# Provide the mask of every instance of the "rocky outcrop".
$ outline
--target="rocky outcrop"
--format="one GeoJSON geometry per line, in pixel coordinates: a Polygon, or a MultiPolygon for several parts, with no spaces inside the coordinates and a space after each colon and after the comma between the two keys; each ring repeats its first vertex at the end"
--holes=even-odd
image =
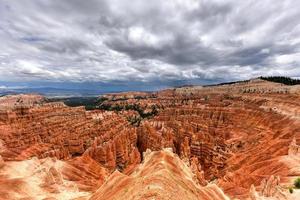
{"type": "Polygon", "coordinates": [[[108,171],[92,159],[88,157],[79,157],[67,161],[63,161],[52,158],[38,159],[36,157],[28,160],[18,161],[9,161],[5,162],[5,166],[0,169],[0,192],[1,196],[0,199],[72,199],[85,197],[84,199],[88,198],[98,187],[102,185],[105,179],[108,175],[108,171]]]}
{"type": "MultiPolygon", "coordinates": [[[[227,199],[222,191],[232,198],[247,199],[286,199],[286,194],[293,181],[300,173],[299,147],[300,129],[300,94],[298,88],[256,80],[252,80],[234,84],[205,87],[185,87],[144,94],[132,93],[108,96],[105,102],[109,105],[121,105],[115,112],[101,110],[87,111],[82,107],[71,108],[59,102],[49,103],[39,100],[22,101],[15,105],[19,97],[4,101],[0,115],[0,160],[1,170],[0,192],[7,200],[16,197],[29,198],[33,196],[63,199],[79,198],[88,199],[92,194],[92,199],[132,199],[140,197],[146,198],[157,197],[163,199],[184,196],[188,199],[227,199]],[[151,108],[155,108],[155,115],[146,115],[151,108]],[[25,193],[31,184],[33,189],[30,194],[25,193]],[[29,174],[34,178],[24,177],[20,172],[29,174]],[[130,120],[138,117],[140,121],[134,123],[130,120]],[[33,170],[35,174],[28,173],[28,169],[33,170]],[[164,150],[166,147],[174,153],[164,150]],[[42,191],[47,191],[44,195],[42,191]],[[104,181],[110,175],[109,179],[104,181]]],[[[299,193],[295,192],[289,196],[293,199],[299,193]]]]}
{"type": "Polygon", "coordinates": [[[204,200],[213,199],[215,200],[228,199],[228,198],[217,185],[211,184],[204,187],[199,185],[193,179],[194,175],[189,167],[175,154],[165,148],[165,150],[152,152],[148,150],[144,155],[144,161],[131,175],[127,176],[117,171],[114,172],[97,192],[89,200],[108,200],[112,199],[125,200],[129,199],[133,200],[138,199],[179,199],[177,198],[204,200]]]}
{"type": "Polygon", "coordinates": [[[31,107],[42,104],[45,102],[46,102],[46,98],[40,95],[34,94],[21,94],[19,95],[8,95],[0,97],[0,111],[4,111],[11,110],[18,108],[26,108],[31,107]]]}
{"type": "Polygon", "coordinates": [[[293,199],[287,190],[281,187],[280,184],[280,180],[278,176],[272,176],[267,179],[263,179],[263,180],[261,183],[260,188],[261,188],[259,192],[257,192],[255,186],[253,185],[251,185],[250,192],[250,196],[251,200],[259,200],[272,199],[291,200],[293,199]]]}
{"type": "Polygon", "coordinates": [[[208,183],[205,178],[204,175],[204,171],[202,169],[197,157],[192,157],[190,160],[190,167],[192,171],[195,175],[194,181],[199,183],[200,185],[205,186],[208,184],[208,183]]]}
{"type": "Polygon", "coordinates": [[[122,171],[129,167],[129,168],[139,163],[140,161],[140,153],[135,145],[137,140],[137,136],[135,128],[128,128],[120,126],[118,131],[118,129],[113,132],[117,135],[112,134],[109,132],[95,138],[91,146],[86,150],[84,154],[88,155],[97,161],[101,164],[109,169],[113,170],[117,168],[117,169],[122,171]]]}
{"type": "Polygon", "coordinates": [[[300,145],[297,145],[297,143],[295,138],[295,136],[289,146],[288,153],[289,155],[293,155],[297,156],[298,155],[299,157],[300,153],[300,145]]]}
{"type": "Polygon", "coordinates": [[[0,154],[5,161],[24,160],[34,157],[42,158],[53,157],[63,160],[67,160],[84,154],[89,156],[103,166],[112,171],[116,169],[130,171],[136,164],[140,162],[140,154],[136,146],[137,140],[137,136],[135,127],[131,127],[127,120],[113,112],[105,111],[87,111],[82,107],[70,108],[59,102],[52,103],[44,103],[30,107],[15,108],[8,111],[6,117],[2,117],[0,123],[0,134],[1,148],[0,154]]]}
{"type": "MultiPolygon", "coordinates": [[[[185,158],[191,159],[192,157],[196,157],[206,173],[206,178],[210,179],[214,177],[222,176],[222,169],[225,165],[225,161],[228,156],[225,143],[224,136],[220,136],[217,140],[208,131],[214,131],[215,127],[212,125],[208,125],[210,118],[207,112],[197,108],[191,109],[187,108],[177,109],[169,108],[161,112],[159,116],[148,122],[143,123],[138,129],[139,145],[140,150],[143,151],[148,148],[152,150],[158,150],[164,147],[172,148],[182,159],[185,158]]],[[[219,119],[219,116],[213,116],[218,119],[219,119]]]]}
{"type": "MultiPolygon", "coordinates": [[[[156,98],[148,99],[130,99],[121,103],[138,104],[145,108],[149,105],[154,105],[159,108],[159,114],[150,119],[144,120],[137,129],[138,141],[138,147],[141,153],[148,148],[152,150],[159,150],[166,147],[170,148],[184,160],[191,164],[192,158],[197,158],[201,167],[198,173],[204,172],[205,181],[217,181],[232,197],[246,198],[251,184],[258,185],[265,176],[280,175],[285,185],[291,170],[288,165],[283,163],[281,158],[288,154],[289,149],[295,149],[290,151],[295,153],[297,148],[293,143],[289,148],[291,137],[300,138],[299,129],[300,125],[298,115],[299,107],[299,97],[291,87],[258,79],[236,84],[208,87],[190,87],[171,89],[158,92],[156,98]],[[273,109],[274,104],[278,109],[273,109]]],[[[113,104],[119,104],[115,100],[113,104]]]]}

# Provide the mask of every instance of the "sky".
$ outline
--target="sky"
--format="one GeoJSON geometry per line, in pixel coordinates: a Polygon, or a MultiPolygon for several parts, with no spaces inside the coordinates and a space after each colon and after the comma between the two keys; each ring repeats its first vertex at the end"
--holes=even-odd
{"type": "Polygon", "coordinates": [[[204,84],[247,79],[260,76],[281,75],[300,78],[300,0],[244,0],[240,1],[230,0],[83,0],[0,0],[0,88],[19,85],[50,86],[54,85],[78,87],[97,87],[97,83],[105,88],[119,85],[121,90],[125,85],[128,89],[143,88],[152,89],[183,84],[204,84]]]}

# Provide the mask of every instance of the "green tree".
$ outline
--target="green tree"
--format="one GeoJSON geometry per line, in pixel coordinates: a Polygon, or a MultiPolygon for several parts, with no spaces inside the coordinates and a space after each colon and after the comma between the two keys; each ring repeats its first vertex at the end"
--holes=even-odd
{"type": "Polygon", "coordinates": [[[294,182],[294,184],[295,188],[300,189],[300,177],[298,177],[294,182]]]}

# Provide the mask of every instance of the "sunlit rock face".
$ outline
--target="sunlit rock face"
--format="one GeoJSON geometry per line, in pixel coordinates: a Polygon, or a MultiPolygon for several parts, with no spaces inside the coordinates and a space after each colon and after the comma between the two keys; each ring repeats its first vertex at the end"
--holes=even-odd
{"type": "Polygon", "coordinates": [[[112,112],[101,112],[103,111],[88,112],[82,107],[71,108],[66,106],[62,103],[45,103],[41,105],[28,108],[19,107],[12,110],[7,114],[2,116],[2,120],[0,126],[2,146],[2,156],[4,160],[24,160],[35,156],[39,158],[54,157],[65,160],[84,154],[85,152],[101,164],[113,168],[118,167],[126,168],[128,164],[140,161],[135,145],[136,141],[136,134],[134,130],[125,119],[112,112]]]}
{"type": "Polygon", "coordinates": [[[116,171],[109,177],[107,181],[90,199],[93,200],[102,200],[117,199],[121,200],[134,199],[177,199],[181,197],[185,199],[205,200],[207,199],[224,200],[228,198],[216,184],[210,184],[206,186],[201,186],[193,179],[195,175],[191,170],[178,156],[167,149],[152,152],[149,150],[146,151],[143,162],[128,176],[116,171]]]}
{"type": "Polygon", "coordinates": [[[185,87],[165,90],[152,93],[137,93],[107,94],[103,103],[112,107],[118,105],[118,110],[107,111],[103,110],[86,111],[83,107],[69,107],[60,102],[48,103],[44,97],[37,95],[21,95],[0,97],[0,199],[54,199],[175,199],[179,196],[186,199],[297,199],[299,192],[296,188],[292,194],[288,189],[293,186],[293,182],[300,174],[300,91],[298,86],[288,86],[255,79],[249,81],[227,85],[203,87],[185,87]]]}
{"type": "Polygon", "coordinates": [[[46,98],[40,95],[32,94],[21,94],[19,95],[9,95],[1,97],[0,98],[0,111],[7,111],[19,108],[23,108],[28,107],[26,108],[32,107],[43,104],[45,101],[46,103],[46,98]]]}
{"type": "MultiPolygon", "coordinates": [[[[122,117],[113,112],[97,111],[92,111],[88,112],[82,107],[71,108],[60,102],[50,103],[44,101],[33,105],[24,105],[12,106],[1,113],[0,130],[0,173],[2,177],[0,181],[3,185],[1,192],[9,199],[30,198],[36,196],[38,200],[48,197],[59,199],[70,199],[81,196],[88,196],[101,186],[107,176],[116,169],[128,170],[140,162],[140,155],[136,145],[136,134],[134,127],[130,127],[128,122],[122,117]],[[27,192],[28,189],[31,193],[27,192]]],[[[23,102],[29,102],[24,99],[23,102]]]]}
{"type": "Polygon", "coordinates": [[[109,175],[108,171],[92,159],[88,157],[79,157],[66,161],[58,160],[55,158],[49,158],[39,159],[35,157],[30,159],[21,161],[7,161],[0,167],[0,191],[1,195],[0,199],[47,199],[45,198],[54,199],[71,199],[79,197],[88,197],[100,187],[104,182],[105,178],[109,175]]]}

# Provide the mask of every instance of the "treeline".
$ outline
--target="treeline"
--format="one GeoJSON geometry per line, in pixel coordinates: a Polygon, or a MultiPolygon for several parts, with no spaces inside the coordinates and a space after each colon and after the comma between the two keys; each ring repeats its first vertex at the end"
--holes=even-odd
{"type": "MultiPolygon", "coordinates": [[[[138,112],[139,114],[139,116],[128,117],[127,119],[132,125],[139,126],[142,120],[145,119],[151,118],[157,115],[158,114],[158,110],[156,106],[154,105],[151,106],[151,110],[150,112],[146,112],[138,106],[135,106],[138,104],[133,104],[133,109],[131,110],[134,110],[138,112]]],[[[128,105],[127,108],[128,110],[131,105],[128,105]]]]}
{"type": "Polygon", "coordinates": [[[64,98],[50,98],[46,101],[51,102],[56,102],[61,101],[65,103],[66,105],[71,107],[84,106],[86,110],[90,110],[99,109],[99,104],[100,104],[106,100],[107,99],[95,97],[66,97],[64,98]]]}
{"type": "Polygon", "coordinates": [[[143,109],[137,104],[128,104],[124,105],[116,104],[102,104],[97,108],[99,109],[111,111],[116,111],[118,112],[124,110],[132,110],[137,112],[138,114],[137,116],[133,116],[127,117],[127,119],[130,123],[132,125],[139,126],[142,120],[144,119],[151,118],[158,114],[158,107],[154,105],[151,106],[151,111],[148,110],[149,109],[143,109]],[[145,110],[149,111],[145,112],[145,110]]]}
{"type": "MultiPolygon", "coordinates": [[[[52,102],[63,101],[66,105],[71,107],[84,106],[86,110],[101,110],[114,111],[118,112],[124,110],[131,110],[135,111],[139,114],[138,115],[133,117],[128,117],[127,120],[133,125],[139,126],[140,122],[144,119],[146,118],[150,118],[158,114],[158,106],[154,105],[151,106],[150,110],[148,109],[144,109],[138,104],[129,104],[121,105],[117,103],[113,104],[109,103],[105,103],[108,99],[104,97],[99,98],[97,97],[69,97],[67,98],[54,98],[48,99],[48,102],[52,102]]],[[[139,98],[141,97],[136,97],[139,98]]]]}
{"type": "Polygon", "coordinates": [[[281,83],[287,85],[296,85],[300,84],[300,80],[298,79],[293,79],[289,77],[281,76],[273,76],[265,77],[261,76],[263,77],[259,77],[263,80],[279,83],[281,83]]]}
{"type": "Polygon", "coordinates": [[[158,112],[157,106],[153,105],[151,107],[151,112],[146,112],[137,104],[128,104],[124,105],[114,104],[102,104],[97,108],[99,109],[111,111],[115,111],[130,110],[137,111],[139,115],[143,118],[146,118],[151,117],[157,114],[158,112]]]}
{"type": "Polygon", "coordinates": [[[239,83],[246,83],[250,81],[248,80],[243,80],[241,81],[237,81],[227,82],[215,84],[205,85],[203,87],[220,86],[225,85],[229,85],[239,83]]]}

